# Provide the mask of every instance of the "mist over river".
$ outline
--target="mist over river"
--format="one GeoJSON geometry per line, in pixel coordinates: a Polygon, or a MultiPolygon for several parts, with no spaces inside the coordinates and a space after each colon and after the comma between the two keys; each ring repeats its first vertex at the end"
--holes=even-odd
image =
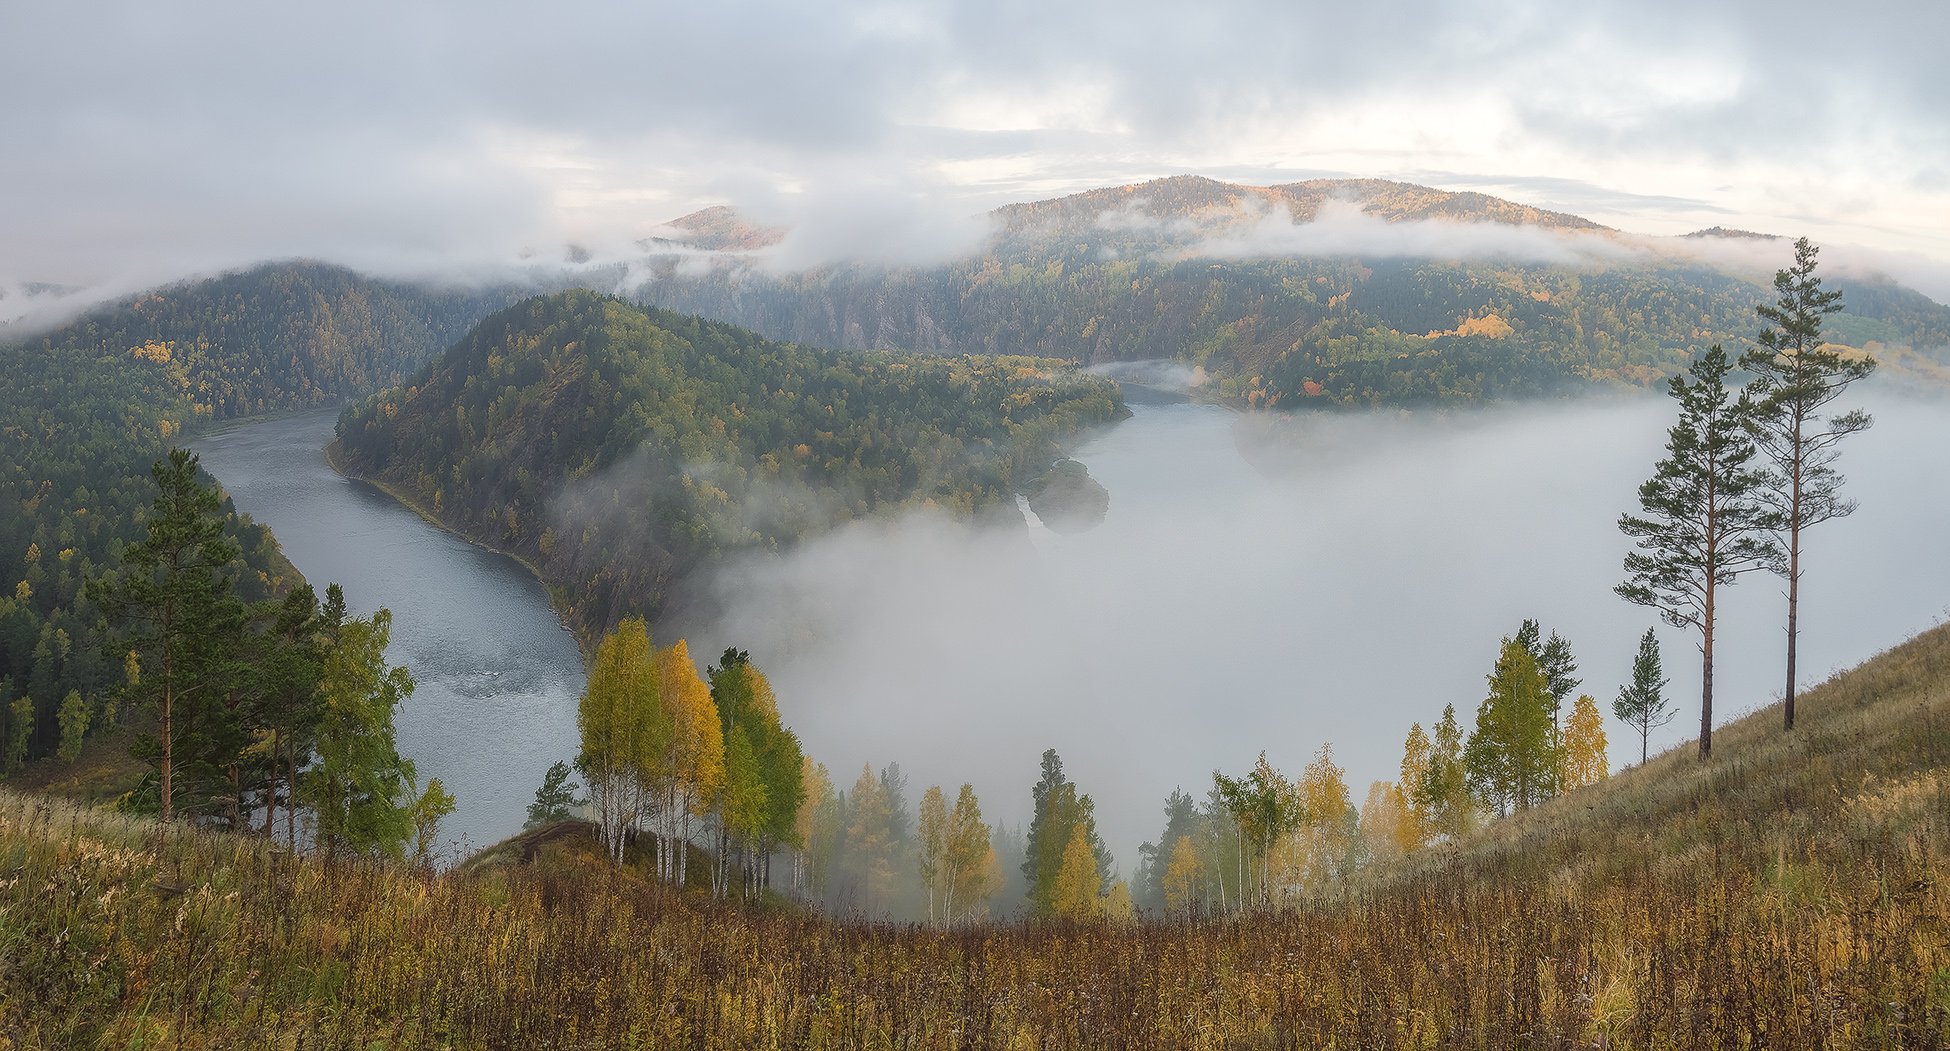
{"type": "MultiPolygon", "coordinates": [[[[1041,750],[1057,747],[1073,780],[1098,799],[1099,824],[1124,874],[1135,869],[1137,844],[1159,834],[1163,796],[1179,785],[1202,798],[1214,768],[1243,771],[1260,750],[1291,775],[1330,741],[1358,806],[1371,779],[1393,778],[1410,722],[1432,723],[1451,702],[1468,726],[1501,638],[1529,615],[1571,640],[1585,685],[1608,712],[1642,631],[1657,624],[1680,717],[1653,738],[1655,751],[1695,733],[1699,667],[1692,637],[1612,595],[1626,543],[1614,526],[1663,449],[1668,398],[1456,413],[1440,420],[1381,415],[1320,417],[1274,431],[1212,405],[1138,396],[1130,419],[1104,430],[1075,453],[1111,494],[1107,521],[1090,533],[978,528],[926,513],[854,524],[779,557],[749,558],[718,577],[723,615],[691,632],[692,652],[707,659],[728,644],[748,648],[776,685],[784,717],[844,789],[866,764],[901,763],[915,804],[926,785],[974,782],[989,821],[1026,823],[1041,750]]],[[[272,526],[289,557],[317,587],[340,581],[355,611],[394,610],[393,661],[409,666],[419,686],[397,718],[400,750],[458,797],[447,835],[476,848],[515,832],[548,764],[574,755],[582,663],[539,586],[520,565],[436,529],[373,488],[337,477],[321,457],[336,415],[321,413],[238,426],[194,443],[241,509],[272,526]]],[[[1842,464],[1860,512],[1808,534],[1801,658],[1806,685],[1889,646],[1950,614],[1950,408],[1864,389],[1877,426],[1848,444],[1842,464]]],[[[1781,690],[1781,583],[1755,574],[1727,592],[1718,671],[1718,713],[1728,718],[1774,700],[1781,690]]],[[[1637,757],[1637,738],[1610,724],[1613,765],[1637,757]]]]}
{"type": "MultiPolygon", "coordinates": [[[[748,647],[775,682],[785,715],[843,788],[869,763],[901,762],[915,800],[927,784],[974,782],[989,820],[1026,822],[1041,750],[1057,747],[1070,777],[1096,798],[1100,828],[1126,876],[1136,868],[1136,845],[1160,834],[1164,796],[1179,785],[1203,799],[1214,767],[1241,773],[1260,751],[1291,776],[1329,741],[1358,807],[1372,779],[1394,779],[1410,723],[1433,724],[1449,702],[1469,728],[1502,639],[1529,616],[1571,641],[1587,691],[1608,715],[1643,630],[1657,625],[1678,717],[1651,740],[1655,751],[1696,735],[1699,664],[1694,638],[1612,594],[1628,544],[1615,525],[1660,456],[1673,413],[1668,397],[1461,412],[1440,420],[1387,414],[1311,417],[1267,435],[1257,421],[1211,405],[1133,397],[1133,415],[1075,452],[1111,496],[1106,522],[1086,534],[983,532],[930,515],[857,525],[726,576],[720,589],[729,610],[707,640],[748,647]]],[[[1950,408],[1862,388],[1844,404],[1872,408],[1877,425],[1846,444],[1841,465],[1860,512],[1807,533],[1800,657],[1804,687],[1942,620],[1950,610],[1950,408]]],[[[1715,693],[1720,721],[1777,699],[1783,686],[1782,582],[1756,573],[1725,592],[1715,693]]],[[[1638,737],[1608,721],[1613,766],[1638,759],[1638,737]]]]}
{"type": "Polygon", "coordinates": [[[458,804],[441,828],[450,854],[481,848],[516,832],[549,764],[577,753],[575,710],[585,677],[577,646],[551,609],[544,589],[520,564],[441,531],[370,485],[341,478],[326,463],[322,449],[331,440],[338,411],[332,410],[241,425],[200,438],[192,445],[241,510],[272,527],[285,553],[320,593],[333,581],[343,585],[350,610],[362,617],[383,606],[394,613],[389,660],[409,668],[417,687],[395,716],[399,752],[414,761],[420,784],[439,777],[458,804]]]}

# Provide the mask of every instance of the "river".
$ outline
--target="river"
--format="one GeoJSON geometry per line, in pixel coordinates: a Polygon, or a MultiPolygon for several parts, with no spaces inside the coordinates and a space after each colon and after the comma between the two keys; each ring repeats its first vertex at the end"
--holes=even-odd
{"type": "Polygon", "coordinates": [[[414,762],[421,785],[437,776],[457,801],[456,811],[442,823],[442,837],[449,860],[518,832],[534,792],[551,762],[572,759],[577,749],[576,705],[585,678],[575,641],[550,608],[545,590],[520,564],[436,528],[370,485],[342,478],[327,465],[322,451],[333,435],[336,409],[246,424],[206,435],[193,443],[205,467],[229,492],[239,509],[271,527],[286,554],[321,594],[332,581],[340,584],[355,615],[388,607],[394,617],[389,659],[408,668],[417,686],[395,717],[398,749],[414,762]]]}
{"type": "MultiPolygon", "coordinates": [[[[692,633],[693,654],[746,647],[777,687],[783,715],[844,789],[865,765],[899,761],[910,779],[910,805],[927,785],[974,783],[989,821],[1025,823],[1041,750],[1055,746],[1096,811],[1123,872],[1132,872],[1137,842],[1157,835],[1164,795],[1179,785],[1202,797],[1214,768],[1243,772],[1259,751],[1294,775],[1329,741],[1358,806],[1371,779],[1392,777],[1409,723],[1431,724],[1451,702],[1468,727],[1502,637],[1530,616],[1571,640],[1587,690],[1608,710],[1644,629],[1657,625],[1678,717],[1652,738],[1655,751],[1696,733],[1699,665],[1691,636],[1612,595],[1626,543],[1614,526],[1662,450],[1669,402],[1654,398],[1463,413],[1437,422],[1384,415],[1325,418],[1309,430],[1268,439],[1241,435],[1238,415],[1206,404],[1133,398],[1133,418],[1102,431],[1075,453],[1111,494],[1107,521],[1087,534],[977,528],[925,512],[855,524],[779,557],[756,557],[720,578],[724,616],[692,633]]],[[[321,458],[335,418],[329,413],[252,423],[198,441],[206,465],[244,510],[268,524],[311,582],[342,582],[355,610],[391,607],[396,617],[392,654],[420,684],[398,715],[399,746],[425,777],[441,777],[460,803],[447,831],[476,848],[515,832],[548,764],[573,755],[582,663],[539,586],[520,565],[441,532],[369,486],[340,479],[321,458]]],[[[1842,464],[1861,512],[1809,534],[1801,661],[1809,684],[1941,620],[1950,612],[1950,562],[1940,550],[1950,503],[1950,409],[1869,391],[1877,427],[1851,441],[1842,464]]],[[[1779,695],[1780,582],[1756,574],[1728,591],[1719,646],[1718,713],[1728,719],[1779,695]]],[[[1637,758],[1637,738],[1611,724],[1613,765],[1637,758]]]]}

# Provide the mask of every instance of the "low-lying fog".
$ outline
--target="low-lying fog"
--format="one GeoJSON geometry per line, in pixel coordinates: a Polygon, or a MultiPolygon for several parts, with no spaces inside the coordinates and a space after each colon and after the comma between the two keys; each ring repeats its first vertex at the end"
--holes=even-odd
{"type": "MultiPolygon", "coordinates": [[[[1274,436],[1219,407],[1151,399],[1077,452],[1112,497],[1107,522],[1084,535],[969,527],[926,514],[856,525],[720,581],[728,612],[706,638],[747,647],[776,684],[786,718],[844,788],[865,764],[901,763],[915,801],[927,784],[974,782],[990,821],[1027,822],[1040,752],[1057,747],[1073,780],[1097,799],[1100,828],[1126,876],[1136,867],[1136,846],[1161,831],[1163,798],[1177,785],[1203,798],[1213,770],[1243,771],[1261,749],[1290,776],[1330,741],[1358,806],[1371,779],[1394,778],[1410,723],[1432,724],[1450,702],[1469,726],[1502,637],[1533,616],[1572,642],[1585,685],[1608,713],[1644,628],[1657,625],[1679,716],[1652,739],[1655,752],[1696,734],[1699,664],[1694,638],[1613,595],[1627,542],[1614,525],[1659,457],[1672,415],[1670,398],[1648,397],[1412,420],[1382,415],[1319,418],[1274,436]]],[[[1807,534],[1800,658],[1807,686],[1950,615],[1950,561],[1941,548],[1950,512],[1950,407],[1864,389],[1877,425],[1847,445],[1842,464],[1860,512],[1807,534]]],[[[1756,573],[1730,589],[1720,634],[1716,708],[1722,721],[1776,699],[1782,690],[1782,583],[1756,573]]],[[[1625,726],[1607,724],[1614,768],[1637,759],[1638,739],[1625,726]]]]}

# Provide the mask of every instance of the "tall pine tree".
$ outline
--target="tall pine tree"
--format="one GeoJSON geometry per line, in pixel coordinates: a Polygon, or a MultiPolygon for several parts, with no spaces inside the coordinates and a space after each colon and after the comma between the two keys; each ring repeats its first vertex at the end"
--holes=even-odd
{"type": "Polygon", "coordinates": [[[1824,291],[1816,274],[1818,249],[1804,237],[1795,242],[1795,262],[1775,275],[1776,303],[1757,307],[1767,325],[1739,363],[1754,376],[1748,390],[1756,403],[1749,430],[1761,453],[1774,469],[1764,494],[1778,518],[1786,555],[1776,568],[1787,581],[1786,680],[1783,709],[1785,729],[1793,729],[1797,688],[1796,673],[1803,530],[1853,513],[1856,504],[1840,495],[1843,478],[1835,467],[1842,439],[1871,427],[1873,417],[1859,409],[1828,418],[1821,411],[1855,381],[1872,374],[1876,362],[1867,356],[1848,357],[1827,346],[1822,339],[1822,318],[1843,309],[1839,291],[1824,291]]]}
{"type": "Polygon", "coordinates": [[[1642,515],[1622,514],[1618,526],[1639,548],[1624,557],[1627,580],[1614,589],[1627,600],[1657,609],[1670,624],[1699,631],[1702,660],[1700,757],[1711,753],[1714,651],[1719,589],[1748,571],[1775,566],[1781,556],[1772,534],[1780,519],[1764,500],[1765,475],[1753,464],[1758,452],[1747,431],[1754,409],[1746,396],[1736,397],[1725,381],[1732,368],[1723,349],[1715,344],[1693,362],[1691,376],[1673,376],[1669,393],[1679,403],[1680,419],[1669,431],[1666,454],[1639,492],[1642,515]]]}

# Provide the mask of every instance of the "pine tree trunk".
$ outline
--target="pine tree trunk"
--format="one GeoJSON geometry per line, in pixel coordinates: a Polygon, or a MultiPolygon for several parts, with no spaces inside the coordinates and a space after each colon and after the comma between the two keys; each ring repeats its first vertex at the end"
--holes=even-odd
{"type": "MultiPolygon", "coordinates": [[[[1787,623],[1786,682],[1784,697],[1784,728],[1791,731],[1794,727],[1796,692],[1796,654],[1798,634],[1799,521],[1791,523],[1790,531],[1787,623]]],[[[1798,520],[1800,500],[1796,490],[1793,511],[1798,520]]]]}
{"type": "Polygon", "coordinates": [[[161,751],[159,773],[159,786],[161,809],[161,819],[165,824],[173,820],[173,795],[172,772],[173,746],[173,684],[169,680],[170,672],[168,658],[165,656],[165,682],[161,715],[161,751]]]}
{"type": "Polygon", "coordinates": [[[239,764],[232,762],[227,770],[231,791],[227,811],[227,821],[229,832],[238,833],[244,831],[244,820],[241,809],[241,773],[239,764]]]}
{"type": "Polygon", "coordinates": [[[1699,757],[1704,760],[1710,757],[1711,747],[1714,660],[1713,655],[1714,633],[1714,611],[1715,589],[1710,576],[1706,588],[1705,609],[1702,628],[1702,657],[1703,661],[1702,682],[1701,722],[1699,741],[1699,757]]]}
{"type": "Polygon", "coordinates": [[[270,840],[274,833],[280,778],[279,760],[280,756],[278,730],[273,728],[270,749],[270,772],[267,790],[265,823],[263,833],[266,839],[270,840]]]}

